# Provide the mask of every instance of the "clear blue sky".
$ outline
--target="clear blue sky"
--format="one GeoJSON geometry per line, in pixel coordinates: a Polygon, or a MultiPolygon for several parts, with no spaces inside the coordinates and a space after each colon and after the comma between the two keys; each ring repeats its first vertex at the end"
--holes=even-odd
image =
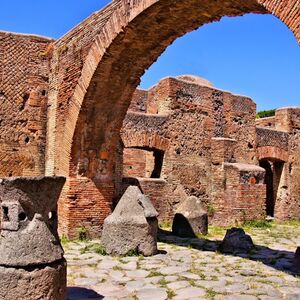
{"type": "MultiPolygon", "coordinates": [[[[234,93],[250,96],[257,104],[259,110],[287,106],[300,106],[299,82],[300,74],[300,48],[295,38],[285,25],[273,16],[267,15],[247,15],[242,17],[232,18],[224,18],[219,22],[213,23],[205,26],[176,40],[163,54],[158,60],[145,74],[142,79],[141,87],[145,89],[153,85],[163,77],[184,74],[191,74],[204,77],[211,81],[216,87],[230,91],[234,93]]],[[[0,3],[0,30],[38,34],[58,38],[95,11],[111,1],[105,0],[7,0],[0,3]]]]}

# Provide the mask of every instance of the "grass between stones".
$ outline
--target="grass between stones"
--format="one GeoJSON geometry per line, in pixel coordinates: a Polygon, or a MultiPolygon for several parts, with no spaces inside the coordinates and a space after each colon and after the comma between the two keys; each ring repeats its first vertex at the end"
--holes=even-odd
{"type": "Polygon", "coordinates": [[[168,288],[167,287],[167,292],[168,300],[169,300],[173,299],[176,295],[176,293],[172,290],[168,288]]]}
{"type": "Polygon", "coordinates": [[[147,277],[147,278],[159,276],[164,276],[161,272],[153,270],[154,271],[150,271],[150,273],[147,277]]]}
{"type": "Polygon", "coordinates": [[[207,289],[206,288],[206,293],[205,297],[210,300],[214,300],[216,295],[218,294],[211,288],[207,289]]]}

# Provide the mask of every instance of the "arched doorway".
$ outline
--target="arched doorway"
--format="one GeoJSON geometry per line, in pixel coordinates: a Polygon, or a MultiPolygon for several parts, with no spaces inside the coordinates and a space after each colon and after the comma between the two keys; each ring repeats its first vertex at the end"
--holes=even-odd
{"type": "Polygon", "coordinates": [[[265,180],[264,182],[266,185],[266,210],[267,216],[274,217],[275,215],[275,209],[277,196],[284,166],[284,161],[273,159],[263,159],[259,161],[259,165],[264,168],[266,172],[265,176],[265,180]]]}

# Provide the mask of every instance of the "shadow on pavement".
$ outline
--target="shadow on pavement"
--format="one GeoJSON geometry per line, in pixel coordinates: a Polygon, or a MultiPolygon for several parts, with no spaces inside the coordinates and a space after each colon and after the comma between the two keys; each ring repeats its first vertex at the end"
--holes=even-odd
{"type": "MultiPolygon", "coordinates": [[[[294,253],[289,251],[272,249],[265,246],[255,245],[255,248],[249,252],[238,252],[230,254],[224,253],[225,257],[229,255],[243,258],[255,261],[259,261],[268,266],[278,270],[282,271],[291,275],[298,276],[300,275],[300,270],[292,270],[292,262],[294,257],[294,253]]],[[[176,236],[172,234],[172,232],[159,229],[158,236],[158,241],[170,244],[174,244],[178,246],[188,247],[199,250],[206,251],[218,252],[219,246],[221,242],[220,240],[211,240],[203,238],[185,238],[176,236]]],[[[250,276],[252,271],[250,269],[249,276],[250,276]]]]}
{"type": "Polygon", "coordinates": [[[104,299],[104,296],[100,295],[96,292],[94,290],[85,288],[77,287],[68,287],[67,290],[67,300],[85,300],[90,299],[99,300],[104,299]]]}

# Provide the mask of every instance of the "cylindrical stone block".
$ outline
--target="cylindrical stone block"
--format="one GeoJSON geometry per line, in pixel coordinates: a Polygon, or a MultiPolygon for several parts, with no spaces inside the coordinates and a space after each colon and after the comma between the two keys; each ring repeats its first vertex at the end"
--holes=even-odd
{"type": "Polygon", "coordinates": [[[40,266],[28,268],[20,268],[0,267],[0,300],[23,300],[27,299],[34,300],[32,299],[51,300],[66,300],[66,263],[64,260],[51,264],[44,267],[40,266]]]}
{"type": "Polygon", "coordinates": [[[18,177],[10,178],[0,179],[0,204],[1,218],[0,251],[0,299],[29,300],[37,299],[62,300],[66,299],[66,263],[63,257],[63,250],[60,244],[57,232],[57,202],[66,178],[60,177],[45,177],[27,178],[18,177]]]}

